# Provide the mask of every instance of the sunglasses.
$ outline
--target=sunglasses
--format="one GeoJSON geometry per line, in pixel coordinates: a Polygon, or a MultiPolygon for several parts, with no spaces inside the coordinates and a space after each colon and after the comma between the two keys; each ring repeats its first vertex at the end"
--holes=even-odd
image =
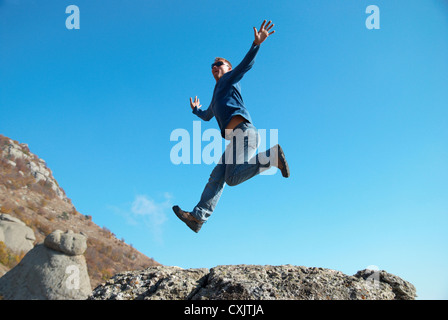
{"type": "Polygon", "coordinates": [[[219,67],[225,64],[223,61],[218,61],[216,62],[211,65],[212,70],[214,66],[215,66],[219,67]]]}

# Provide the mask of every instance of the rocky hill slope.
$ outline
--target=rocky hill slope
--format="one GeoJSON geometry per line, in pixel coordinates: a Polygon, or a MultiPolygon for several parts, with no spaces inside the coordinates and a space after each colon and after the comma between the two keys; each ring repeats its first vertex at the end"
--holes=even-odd
{"type": "MultiPolygon", "coordinates": [[[[27,145],[13,140],[0,134],[0,214],[5,214],[18,219],[34,231],[35,238],[34,244],[42,243],[47,235],[57,229],[65,231],[71,230],[76,233],[84,233],[87,237],[87,249],[84,254],[87,264],[91,283],[93,287],[103,282],[118,272],[145,268],[149,266],[156,266],[160,264],[141,253],[131,246],[120,240],[106,227],[100,227],[92,221],[92,217],[78,212],[72,202],[67,196],[54,177],[52,172],[46,165],[45,161],[32,153],[27,145]]],[[[18,252],[7,247],[0,238],[0,276],[13,267],[23,258],[25,252],[18,252]]]]}
{"type": "Polygon", "coordinates": [[[339,271],[329,269],[287,265],[278,266],[242,265],[224,265],[209,269],[182,269],[178,267],[150,267],[144,270],[121,273],[113,277],[104,284],[95,288],[88,299],[95,300],[331,300],[413,300],[416,296],[416,289],[412,284],[384,271],[366,270],[359,271],[353,276],[346,275],[339,271]]]}

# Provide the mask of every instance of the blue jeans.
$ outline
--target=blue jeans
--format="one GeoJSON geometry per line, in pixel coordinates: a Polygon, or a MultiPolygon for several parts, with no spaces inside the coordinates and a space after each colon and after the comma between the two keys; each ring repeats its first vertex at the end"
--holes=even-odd
{"type": "Polygon", "coordinates": [[[255,176],[265,170],[269,169],[271,165],[270,158],[270,150],[259,154],[255,156],[254,155],[259,144],[259,135],[257,130],[250,122],[242,122],[231,131],[227,137],[230,141],[225,150],[218,163],[212,172],[199,201],[192,212],[192,215],[199,220],[206,221],[213,212],[219,200],[225,185],[235,186],[255,176]]]}

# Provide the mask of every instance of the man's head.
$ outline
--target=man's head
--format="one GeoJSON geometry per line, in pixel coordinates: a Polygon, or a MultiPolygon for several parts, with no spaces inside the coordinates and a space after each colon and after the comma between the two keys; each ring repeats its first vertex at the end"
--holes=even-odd
{"type": "Polygon", "coordinates": [[[217,57],[212,65],[212,73],[216,81],[217,81],[226,73],[232,70],[232,66],[230,62],[227,60],[223,58],[217,57]]]}

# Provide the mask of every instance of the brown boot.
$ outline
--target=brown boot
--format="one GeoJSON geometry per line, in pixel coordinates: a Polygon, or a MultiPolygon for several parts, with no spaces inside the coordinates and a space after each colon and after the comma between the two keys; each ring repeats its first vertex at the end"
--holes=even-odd
{"type": "Polygon", "coordinates": [[[173,210],[177,217],[182,221],[192,230],[197,233],[198,233],[202,226],[204,222],[200,221],[193,216],[190,212],[183,211],[179,206],[173,206],[173,210]]]}
{"type": "Polygon", "coordinates": [[[281,172],[283,177],[287,178],[290,176],[290,172],[289,167],[287,162],[283,151],[280,145],[277,144],[274,148],[277,148],[278,154],[278,170],[279,168],[281,172]]]}

